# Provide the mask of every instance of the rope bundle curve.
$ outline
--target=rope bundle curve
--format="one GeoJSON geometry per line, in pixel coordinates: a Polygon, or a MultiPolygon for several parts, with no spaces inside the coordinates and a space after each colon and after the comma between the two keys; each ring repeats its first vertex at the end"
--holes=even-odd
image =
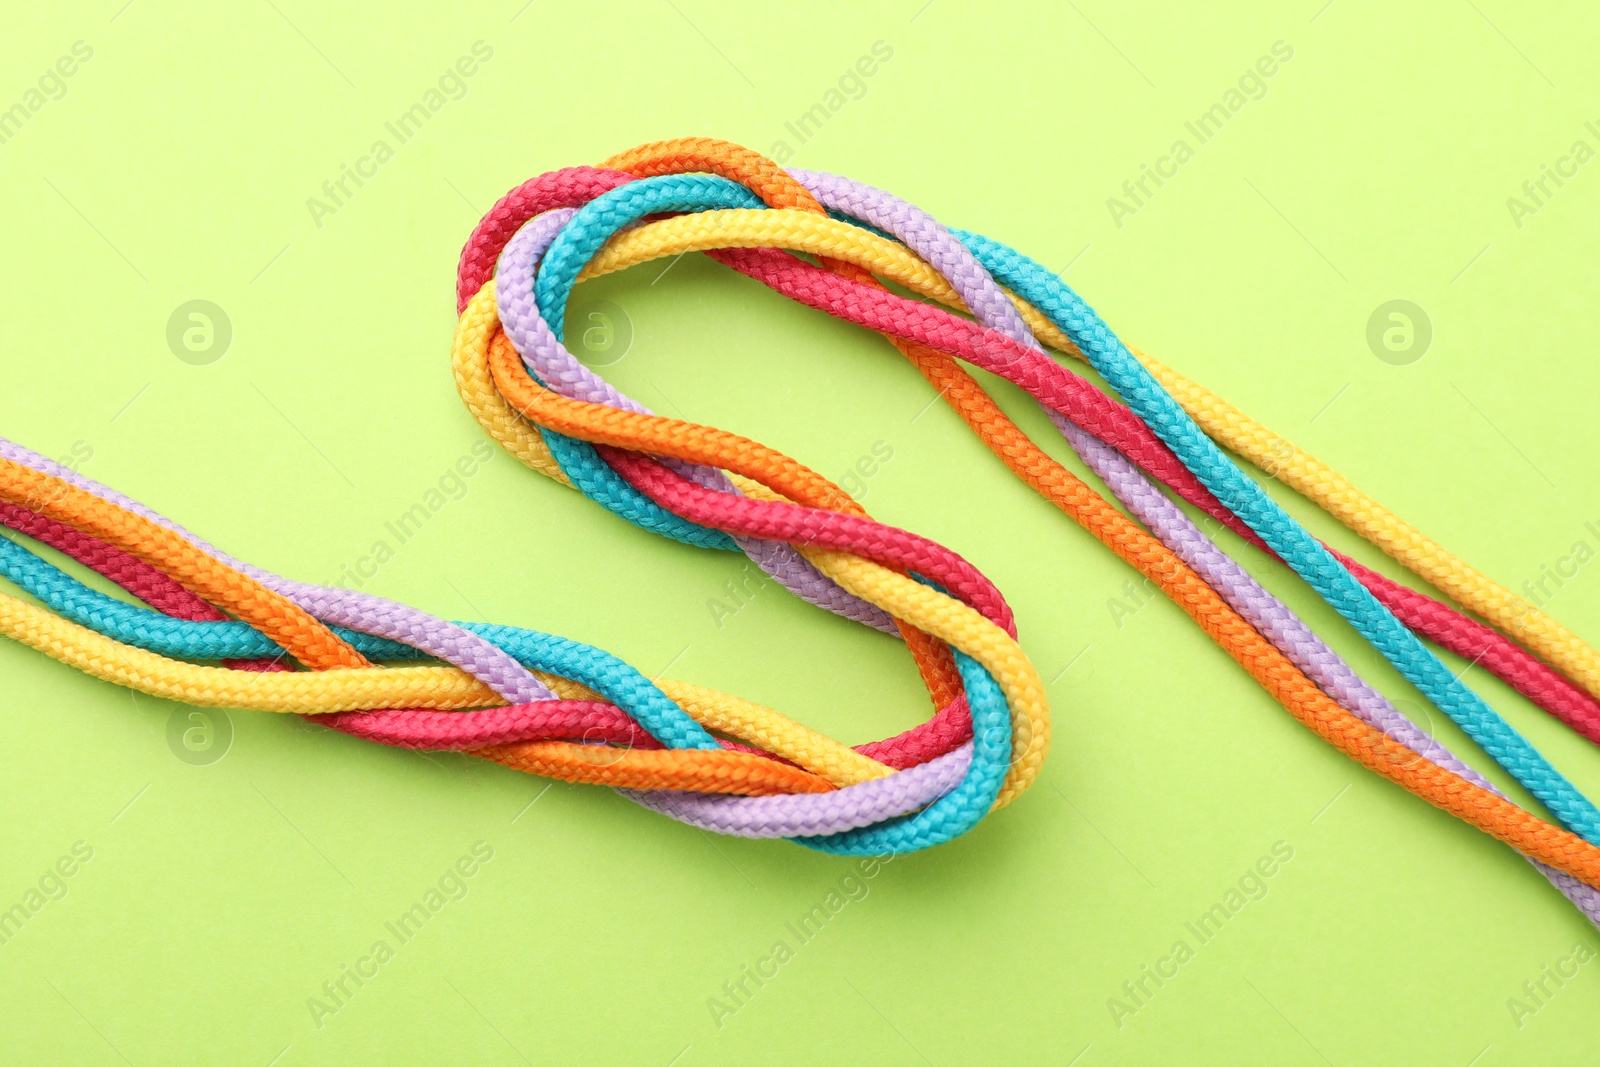
{"type": "Polygon", "coordinates": [[[293,713],[377,743],[468,752],[537,775],[614,786],[645,807],[712,832],[793,839],[824,851],[871,855],[930,847],[960,835],[1035,782],[1050,746],[1051,710],[1001,591],[955,550],[873,518],[843,489],[787,455],[733,433],[655,414],[608,383],[563,345],[566,306],[579,281],[659,258],[699,251],[793,300],[884,335],[1010,471],[1165,593],[1294,717],[1355,761],[1518,850],[1595,923],[1600,924],[1600,810],[1436,657],[1422,639],[1483,665],[1555,717],[1600,744],[1600,656],[1577,636],[1433,543],[1327,467],[1154,359],[1129,349],[1059,277],[995,240],[945,227],[909,203],[847,178],[792,169],[724,141],[690,139],[647,144],[594,166],[550,171],[510,191],[476,226],[459,260],[452,365],[459,394],[484,430],[517,459],[644,529],[697,547],[741,553],[803,600],[904,641],[932,702],[929,720],[893,738],[850,747],[771,709],[685,682],[649,679],[605,651],[516,626],[450,622],[366,593],[294,582],[233,559],[157,513],[29,450],[0,440],[0,523],[87,564],[143,602],[135,605],[93,589],[9,537],[0,541],[0,572],[35,601],[0,594],[0,631],[102,679],[191,703],[293,713]],[[1544,806],[1551,819],[1517,805],[1410,721],[1206,535],[1178,502],[1188,503],[1289,566],[1544,806]],[[1298,490],[1443,593],[1434,600],[1320,544],[1227,455],[1229,451],[1298,490]],[[1003,376],[1030,394],[1120,508],[1027,437],[968,371],[969,365],[1003,376]],[[1087,361],[1111,388],[1104,393],[1057,356],[1087,361]]]}

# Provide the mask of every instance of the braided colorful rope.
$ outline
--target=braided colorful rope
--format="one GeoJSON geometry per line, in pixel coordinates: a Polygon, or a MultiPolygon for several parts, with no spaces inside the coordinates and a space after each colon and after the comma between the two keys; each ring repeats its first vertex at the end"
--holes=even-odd
{"type": "Polygon", "coordinates": [[[1556,717],[1600,744],[1600,655],[1560,625],[1445,552],[1318,462],[1151,358],[1129,350],[1060,278],[997,241],[944,227],[917,208],[873,188],[827,174],[785,170],[739,146],[699,139],[648,144],[593,167],[551,171],[509,192],[476,227],[459,263],[453,366],[460,395],[487,432],[517,458],[643,528],[699,547],[742,552],[800,598],[906,642],[934,705],[929,721],[889,740],[849,748],[770,709],[683,682],[653,682],[602,650],[518,627],[449,622],[367,594],[294,582],[236,561],[144,506],[20,446],[0,441],[0,523],[93,567],[149,607],[100,594],[10,538],[0,539],[0,572],[45,607],[0,594],[0,631],[101,678],[189,703],[294,712],[380,744],[466,751],[534,774],[615,786],[640,804],[704,829],[859,854],[921,849],[955,838],[1029,787],[1049,748],[1049,706],[1000,591],[955,551],[873,519],[843,490],[785,455],[731,433],[655,415],[596,376],[562,345],[565,307],[578,281],[664,256],[699,250],[795,300],[885,335],[1014,473],[1166,593],[1295,717],[1356,761],[1517,849],[1600,926],[1600,811],[1419,641],[1423,637],[1483,665],[1556,717]],[[1410,722],[1200,530],[1157,483],[1287,564],[1553,814],[1559,826],[1523,809],[1410,722]],[[1294,487],[1493,627],[1333,552],[1307,533],[1221,450],[1225,447],[1294,487]],[[999,373],[1037,398],[1068,444],[1132,515],[1132,520],[1029,439],[960,364],[999,373]],[[1046,350],[1089,361],[1117,395],[1108,397],[1046,350]],[[924,299],[895,296],[879,279],[895,282],[924,299]]]}

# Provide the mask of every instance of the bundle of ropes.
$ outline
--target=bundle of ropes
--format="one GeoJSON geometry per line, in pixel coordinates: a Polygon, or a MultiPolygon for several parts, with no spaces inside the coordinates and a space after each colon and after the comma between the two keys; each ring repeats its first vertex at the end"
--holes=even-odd
{"type": "Polygon", "coordinates": [[[577,282],[660,258],[698,251],[798,302],[882,334],[1013,473],[1161,590],[1303,725],[1365,767],[1515,848],[1600,926],[1600,811],[1430,650],[1423,638],[1488,669],[1553,716],[1600,744],[1600,655],[1552,619],[1455,558],[1320,462],[1152,358],[1127,347],[1057,275],[996,240],[945,227],[909,203],[847,178],[789,169],[727,142],[693,139],[647,144],[594,166],[550,171],[507,193],[475,228],[459,262],[453,368],[461,398],[487,433],[520,461],[647,530],[697,547],[741,553],[803,600],[904,641],[929,694],[932,715],[921,725],[880,742],[848,746],[768,708],[686,682],[653,681],[605,651],[516,626],[450,622],[364,592],[295,582],[233,559],[157,513],[28,449],[0,440],[0,523],[107,576],[139,603],[98,592],[10,537],[0,539],[0,572],[32,600],[0,594],[0,631],[96,677],[189,704],[288,712],[381,744],[469,753],[541,776],[613,786],[641,805],[711,832],[786,838],[826,851],[867,855],[923,849],[958,836],[1026,790],[1039,774],[1051,740],[1048,702],[1001,592],[958,553],[922,536],[876,521],[842,488],[780,452],[729,432],[655,414],[610,385],[563,346],[565,310],[577,282]],[[1514,803],[1408,719],[1207,536],[1179,503],[1187,503],[1287,565],[1545,807],[1549,818],[1514,803]],[[1321,544],[1241,470],[1238,461],[1254,464],[1310,499],[1435,588],[1443,600],[1412,590],[1321,544]],[[1033,442],[962,365],[998,374],[1028,392],[1125,512],[1033,442]],[[1109,385],[1110,396],[1068,366],[1083,360],[1109,385]]]}

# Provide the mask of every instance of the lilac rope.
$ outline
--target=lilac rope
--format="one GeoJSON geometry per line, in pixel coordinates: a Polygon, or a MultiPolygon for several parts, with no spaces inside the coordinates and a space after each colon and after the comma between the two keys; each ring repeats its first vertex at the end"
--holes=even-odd
{"type": "Polygon", "coordinates": [[[236,560],[200,539],[176,523],[112,489],[13,442],[0,437],[0,456],[42,473],[53,475],[124,509],[141,516],[187,539],[197,550],[248,575],[324,622],[406,644],[460,668],[486,684],[507,702],[517,704],[558,698],[531,673],[504,650],[483,638],[418,609],[357,591],[296,582],[236,560]]]}
{"type": "MultiPolygon", "coordinates": [[[[1505,795],[1394,707],[1305,625],[1303,621],[1221,550],[1120,452],[1084,431],[1059,412],[1044,409],[1072,448],[1144,524],[1310,678],[1353,714],[1411,750],[1501,797],[1505,795]]],[[[1009,298],[971,253],[938,221],[907,202],[859,182],[822,172],[790,171],[825,207],[853,216],[894,235],[947,278],[978,321],[1036,349],[1043,350],[1009,298]]],[[[1600,890],[1532,859],[1528,860],[1595,924],[1600,927],[1600,890]]]]}
{"type": "MultiPolygon", "coordinates": [[[[356,591],[298,583],[237,560],[186,531],[182,526],[111,488],[1,437],[0,456],[42,473],[53,475],[186,538],[197,550],[248,575],[325,622],[405,643],[462,668],[490,685],[512,704],[559,699],[519,663],[487,640],[419,610],[356,591]],[[538,689],[518,698],[503,691],[505,672],[492,670],[496,658],[508,661],[538,689]],[[481,645],[492,654],[481,658],[466,655],[481,645]]],[[[649,808],[698,826],[740,836],[773,837],[832,833],[869,825],[918,810],[954,787],[964,777],[971,754],[971,742],[913,769],[826,793],[767,797],[702,797],[669,792],[657,803],[650,792],[617,791],[649,808]]]]}
{"type": "MultiPolygon", "coordinates": [[[[1073,448],[1127,506],[1131,512],[1207,582],[1264,637],[1278,647],[1295,666],[1344,707],[1397,742],[1472,783],[1504,797],[1495,786],[1416,725],[1359,676],[1291,610],[1259,584],[1239,563],[1220,550],[1173,501],[1163,494],[1115,450],[1062,418],[1057,424],[1073,448]]],[[[1600,890],[1529,857],[1528,861],[1578,907],[1593,924],[1600,926],[1600,890]]]]}
{"type": "MultiPolygon", "coordinates": [[[[1004,292],[969,252],[944,226],[912,205],[872,187],[832,175],[800,171],[792,172],[827,207],[860,219],[894,236],[945,275],[980,322],[1034,347],[1040,347],[1004,292]]],[[[1322,681],[1353,712],[1420,754],[1440,753],[1440,763],[1478,783],[1489,784],[1436,743],[1363,682],[1289,611],[1195,529],[1194,533],[1210,552],[1202,560],[1199,549],[1189,552],[1194,561],[1213,565],[1203,574],[1237,610],[1248,605],[1264,627],[1274,615],[1279,623],[1269,636],[1313,679],[1322,681]]],[[[828,825],[803,810],[818,797],[701,797],[664,801],[658,809],[708,828],[755,837],[811,825],[828,825]]],[[[1137,494],[1136,483],[1187,523],[1187,517],[1149,484],[1125,457],[1079,430],[1057,412],[1048,412],[1074,447],[1091,442],[1098,448],[1081,448],[1078,453],[1118,491],[1120,487],[1143,506],[1150,502],[1137,494]]],[[[516,328],[537,324],[519,338],[534,350],[542,322],[532,304],[532,274],[536,253],[502,257],[502,277],[517,274],[517,284],[504,289],[516,328]]],[[[1600,895],[1577,880],[1539,865],[1541,870],[1593,921],[1600,925],[1600,895]]],[[[578,364],[575,382],[591,379],[601,387],[578,394],[596,402],[641,409],[578,364]]],[[[571,373],[576,362],[567,352],[567,363],[528,361],[537,374],[544,366],[554,379],[571,373]]],[[[1178,527],[1164,525],[1155,531],[1164,539],[1179,537],[1178,527]]],[[[546,248],[557,230],[538,234],[546,248]]],[[[849,788],[865,792],[880,781],[849,788]]],[[[1158,504],[1145,507],[1154,518],[1158,504]]],[[[892,782],[906,772],[880,782],[892,782]]]]}
{"type": "MultiPolygon", "coordinates": [[[[566,208],[543,213],[523,225],[501,253],[496,272],[496,308],[502,327],[532,373],[551,390],[571,398],[642,414],[655,414],[646,407],[623,394],[583,364],[559,341],[540,313],[534,300],[534,276],[538,262],[575,210],[566,208]]],[[[757,566],[805,601],[892,635],[899,633],[892,618],[880,608],[846,592],[786,543],[733,535],[733,540],[757,566]]],[[[668,459],[667,464],[678,473],[706,489],[743,495],[719,469],[668,459]]]]}
{"type": "Polygon", "coordinates": [[[702,829],[750,838],[811,836],[843,832],[916,811],[955,787],[966,774],[972,751],[970,740],[942,756],[885,777],[820,794],[729,797],[667,791],[647,792],[621,789],[617,791],[640,805],[702,829]],[[803,798],[808,804],[792,803],[803,798]]]}
{"type": "MultiPolygon", "coordinates": [[[[1431,752],[1440,764],[1491,790],[1493,786],[1442,748],[1377,694],[1291,613],[1214,545],[1119,453],[1049,412],[1076,451],[1150,527],[1303,670],[1353,712],[1417,753],[1431,752]]],[[[248,574],[325,621],[408,644],[468,670],[513,703],[554,698],[546,687],[492,643],[425,613],[365,593],[293,582],[232,559],[163,517],[116,492],[1,438],[0,455],[67,481],[189,538],[198,549],[248,574]]],[[[745,798],[620,791],[644,805],[703,828],[748,836],[797,836],[853,829],[918,809],[952,787],[965,773],[969,744],[918,767],[825,794],[745,798]]],[[[1038,345],[998,285],[946,229],[920,210],[874,188],[830,175],[796,171],[796,175],[826,205],[891,233],[945,274],[980,321],[1025,343],[1038,345]]],[[[1565,875],[1535,863],[1593,921],[1600,925],[1600,893],[1565,875]]],[[[529,237],[528,292],[537,251],[547,246],[563,219],[551,224],[542,247],[529,237]]],[[[584,397],[644,411],[607,387],[615,399],[584,397]]],[[[536,326],[521,339],[534,342],[523,352],[541,350],[536,326]]],[[[563,348],[559,353],[588,374],[563,348]]],[[[529,365],[544,377],[536,358],[529,365]]],[[[542,355],[560,359],[546,347],[542,355]]]]}

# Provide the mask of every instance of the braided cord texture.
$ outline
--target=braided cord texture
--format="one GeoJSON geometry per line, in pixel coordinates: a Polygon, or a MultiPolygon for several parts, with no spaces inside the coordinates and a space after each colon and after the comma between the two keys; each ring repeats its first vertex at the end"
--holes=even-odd
{"type": "MultiPolygon", "coordinates": [[[[1423,689],[1524,785],[1585,836],[1600,834],[1600,812],[1504,721],[1461,684],[1361,586],[1339,572],[1339,564],[1243,476],[1231,480],[1213,463],[1211,473],[1263,513],[1275,540],[1299,553],[1314,587],[1330,599],[1386,656],[1412,674],[1423,689]]],[[[594,274],[654,258],[719,246],[788,247],[835,259],[857,255],[857,244],[867,248],[861,258],[895,281],[959,301],[947,284],[933,281],[931,269],[905,249],[832,219],[776,210],[723,209],[652,223],[616,236],[585,270],[594,274]]],[[[989,441],[1001,437],[997,451],[1010,463],[1025,456],[1037,469],[1042,454],[1029,456],[1027,440],[995,409],[977,411],[972,419],[961,401],[982,392],[963,372],[940,368],[930,378],[951,404],[989,441]]],[[[1078,314],[1077,308],[1060,301],[1059,314],[1078,314]]]]}
{"type": "Polygon", "coordinates": [[[1150,357],[1127,348],[1079,297],[1032,260],[988,238],[947,229],[909,204],[845,178],[786,170],[749,150],[705,138],[643,144],[596,167],[552,171],[507,193],[475,228],[459,262],[453,376],[471,415],[521,463],[582,493],[641,528],[700,547],[741,551],[802,599],[905,641],[936,713],[901,736],[851,748],[764,706],[682,682],[652,682],[600,650],[514,627],[446,623],[391,601],[288,582],[233,560],[149,510],[23,449],[0,441],[0,523],[70,554],[135,594],[149,609],[104,597],[8,539],[0,542],[0,571],[47,607],[0,594],[0,631],[103,679],[192,703],[296,712],[376,743],[464,751],[531,773],[614,786],[643,805],[699,827],[750,836],[786,836],[823,850],[858,854],[929,847],[962,833],[1035,782],[1050,746],[1050,709],[1003,597],[981,573],[947,547],[874,520],[846,493],[802,464],[743,436],[651,413],[582,366],[561,343],[567,301],[579,281],[659,257],[700,250],[801,303],[883,334],[1011,470],[1161,588],[1296,718],[1356,761],[1523,852],[1589,917],[1600,922],[1600,812],[1420,643],[1419,635],[1465,650],[1573,727],[1600,737],[1600,657],[1580,640],[1371,501],[1339,475],[1150,357]],[[1484,778],[1430,741],[1192,526],[1139,471],[1288,564],[1572,830],[1556,827],[1497,794],[1484,778]],[[1504,634],[1323,547],[1234,466],[1219,445],[1275,474],[1504,634]],[[1157,535],[1153,537],[1029,439],[962,364],[1005,376],[1038,400],[1075,450],[1157,535]],[[1050,357],[1045,348],[1089,361],[1118,395],[1110,397],[1050,357]]]}
{"type": "MultiPolygon", "coordinates": [[[[768,219],[751,223],[756,233],[722,234],[720,240],[709,232],[726,225],[733,212],[719,219],[719,212],[714,211],[641,228],[614,239],[607,247],[613,251],[630,238],[647,245],[644,233],[676,225],[685,237],[674,249],[673,253],[698,248],[724,247],[731,245],[751,248],[783,243],[835,259],[845,250],[839,244],[818,239],[818,219],[790,219],[769,221],[778,211],[761,212],[768,219]]],[[[607,261],[605,252],[585,269],[589,275],[664,253],[659,249],[646,248],[640,252],[617,256],[616,261],[607,261]]],[[[895,279],[903,281],[919,273],[917,266],[902,256],[898,272],[892,269],[884,273],[900,275],[895,279]]],[[[705,153],[698,148],[683,155],[701,166],[705,153]]],[[[919,277],[923,289],[939,290],[938,284],[927,277],[919,277]]],[[[727,174],[730,170],[707,166],[713,172],[727,174]]],[[[886,258],[896,258],[892,250],[886,258]]]]}

